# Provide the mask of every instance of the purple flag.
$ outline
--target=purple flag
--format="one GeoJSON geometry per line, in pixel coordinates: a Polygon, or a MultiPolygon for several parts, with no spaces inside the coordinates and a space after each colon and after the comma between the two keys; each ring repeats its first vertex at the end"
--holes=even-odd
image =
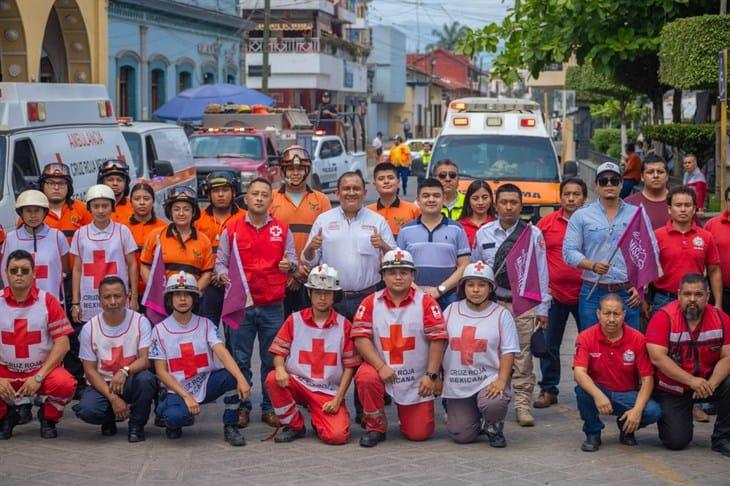
{"type": "Polygon", "coordinates": [[[640,288],[656,279],[660,273],[657,255],[651,239],[650,231],[647,226],[642,205],[635,213],[624,232],[619,239],[617,244],[622,253],[627,267],[628,279],[636,288],[640,288]]]}
{"type": "Polygon", "coordinates": [[[228,283],[225,290],[224,299],[221,317],[224,323],[236,330],[245,318],[245,308],[253,304],[238,248],[235,233],[231,246],[231,252],[228,276],[228,283]]]}
{"type": "Polygon", "coordinates": [[[158,240],[158,244],[154,256],[150,271],[150,276],[146,286],[142,300],[142,304],[146,309],[146,315],[150,322],[154,325],[164,320],[167,316],[164,303],[164,292],[166,285],[166,276],[164,263],[161,259],[161,246],[158,240]]]}
{"type": "Polygon", "coordinates": [[[512,293],[513,302],[512,303],[514,316],[519,316],[540,304],[542,299],[537,263],[532,235],[532,225],[530,223],[518,238],[514,245],[506,256],[505,263],[512,293]]]}

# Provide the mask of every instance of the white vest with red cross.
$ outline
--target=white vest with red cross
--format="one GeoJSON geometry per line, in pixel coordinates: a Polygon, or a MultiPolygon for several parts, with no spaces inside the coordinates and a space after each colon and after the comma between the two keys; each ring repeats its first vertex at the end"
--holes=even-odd
{"type": "Polygon", "coordinates": [[[87,324],[90,328],[90,337],[92,350],[97,355],[97,372],[107,381],[111,381],[114,374],[122,368],[134,362],[137,358],[141,336],[141,323],[142,315],[131,310],[127,310],[125,321],[119,326],[124,329],[119,335],[111,336],[104,333],[104,326],[101,313],[91,319],[87,324]]]}
{"type": "Polygon", "coordinates": [[[58,244],[58,230],[49,227],[44,237],[36,239],[35,248],[32,236],[26,237],[19,234],[20,226],[18,230],[8,233],[3,248],[3,259],[0,268],[4,285],[8,285],[6,273],[8,256],[14,251],[20,249],[25,250],[33,255],[36,275],[35,282],[37,288],[44,290],[63,303],[62,282],[63,278],[62,257],[58,244]]]}
{"type": "Polygon", "coordinates": [[[198,403],[202,403],[206,397],[207,385],[211,372],[221,368],[220,363],[216,360],[207,340],[208,326],[213,326],[210,321],[199,316],[193,316],[193,320],[185,326],[184,332],[180,332],[180,327],[172,316],[156,325],[153,331],[158,337],[157,344],[164,349],[168,370],[180,385],[195,398],[198,403]]]}
{"type": "Polygon", "coordinates": [[[49,331],[48,312],[46,306],[46,292],[39,289],[37,301],[27,307],[16,307],[8,305],[6,299],[0,296],[0,364],[8,368],[11,372],[24,374],[34,372],[44,365],[54,343],[49,331]]]}
{"type": "Polygon", "coordinates": [[[450,306],[446,315],[449,343],[444,356],[442,365],[444,372],[444,385],[443,394],[444,398],[467,398],[474,395],[498,377],[499,367],[499,350],[501,342],[500,325],[503,312],[508,312],[504,308],[496,304],[490,305],[479,318],[459,313],[459,302],[450,306]]]}
{"type": "Polygon", "coordinates": [[[336,395],[344,370],[342,362],[342,352],[345,342],[344,328],[345,326],[344,317],[338,314],[336,324],[329,327],[321,328],[311,326],[304,323],[300,313],[292,313],[293,323],[293,333],[289,356],[286,362],[285,368],[290,375],[311,391],[324,393],[332,396],[336,395]]]}
{"type": "Polygon", "coordinates": [[[122,224],[111,222],[112,227],[110,232],[100,235],[100,239],[92,239],[91,224],[83,227],[78,231],[78,240],[81,263],[80,303],[82,314],[81,321],[88,321],[102,310],[100,306],[98,289],[102,279],[110,275],[115,275],[122,279],[126,286],[129,279],[127,266],[122,244],[122,224]]]}
{"type": "Polygon", "coordinates": [[[433,397],[422,397],[418,395],[419,382],[427,370],[429,350],[429,344],[424,332],[423,292],[419,290],[415,292],[413,300],[408,306],[389,308],[381,297],[384,290],[376,292],[373,302],[372,318],[373,322],[373,340],[376,348],[387,365],[395,371],[397,380],[392,384],[386,384],[386,390],[396,403],[403,405],[413,404],[433,400],[433,397]]]}

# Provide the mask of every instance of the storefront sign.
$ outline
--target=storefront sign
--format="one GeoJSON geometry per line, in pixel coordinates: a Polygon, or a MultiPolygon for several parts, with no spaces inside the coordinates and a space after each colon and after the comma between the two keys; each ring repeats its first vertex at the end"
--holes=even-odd
{"type": "MultiPolygon", "coordinates": [[[[279,22],[270,23],[269,27],[270,31],[298,31],[311,30],[313,27],[313,23],[309,22],[299,22],[289,23],[279,22]]],[[[264,23],[258,23],[255,30],[262,31],[264,30],[264,23]]]]}

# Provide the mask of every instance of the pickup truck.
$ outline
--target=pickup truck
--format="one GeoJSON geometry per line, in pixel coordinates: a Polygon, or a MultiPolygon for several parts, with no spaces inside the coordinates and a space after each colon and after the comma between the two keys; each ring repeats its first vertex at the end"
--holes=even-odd
{"type": "Polygon", "coordinates": [[[318,130],[312,138],[312,144],[310,152],[312,159],[312,170],[310,176],[310,183],[312,188],[325,192],[332,192],[336,190],[337,180],[343,174],[350,171],[360,173],[367,182],[369,178],[369,172],[367,168],[367,158],[365,152],[348,152],[341,138],[336,135],[324,135],[318,130]]]}

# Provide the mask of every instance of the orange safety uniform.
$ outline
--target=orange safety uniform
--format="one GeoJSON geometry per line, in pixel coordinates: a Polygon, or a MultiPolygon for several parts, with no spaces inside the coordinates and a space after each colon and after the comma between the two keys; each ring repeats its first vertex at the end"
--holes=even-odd
{"type": "Polygon", "coordinates": [[[312,189],[307,186],[306,193],[299,206],[295,205],[287,194],[284,185],[279,190],[274,192],[272,204],[269,211],[272,218],[287,223],[292,233],[297,257],[300,256],[305,246],[315,219],[322,213],[331,209],[331,203],[328,197],[323,193],[312,189]]]}
{"type": "Polygon", "coordinates": [[[220,221],[213,215],[212,206],[208,206],[206,209],[201,211],[200,218],[194,224],[197,230],[201,233],[207,236],[212,245],[212,249],[213,253],[217,253],[220,240],[220,236],[228,224],[236,221],[246,216],[247,211],[234,205],[231,214],[222,221],[220,221]]]}
{"type": "MultiPolygon", "coordinates": [[[[61,207],[60,217],[53,211],[49,211],[44,221],[50,228],[56,229],[63,233],[70,245],[72,239],[75,232],[81,227],[91,223],[93,219],[91,214],[84,203],[78,200],[72,200],[71,208],[65,201],[61,207]]],[[[23,224],[19,217],[17,225],[23,224]]]]}
{"type": "MultiPolygon", "coordinates": [[[[155,230],[168,226],[165,222],[155,217],[144,223],[137,221],[133,215],[124,223],[130,230],[138,249],[135,252],[135,257],[139,268],[141,253],[143,248],[149,234],[155,230]]],[[[146,285],[140,276],[138,286],[138,292],[140,296],[143,295],[146,285]]]]}
{"type": "Polygon", "coordinates": [[[416,204],[396,198],[390,206],[383,206],[380,200],[365,207],[381,215],[387,222],[392,232],[394,237],[398,235],[401,227],[405,224],[415,219],[422,214],[420,209],[416,204]]]}
{"type": "Polygon", "coordinates": [[[134,213],[131,203],[131,201],[128,197],[124,196],[120,201],[115,204],[115,208],[111,216],[111,220],[122,224],[126,224],[129,219],[134,213]]]}
{"type": "Polygon", "coordinates": [[[199,279],[202,273],[213,270],[215,262],[210,241],[207,236],[203,234],[193,227],[191,235],[184,241],[184,247],[172,231],[173,224],[171,223],[163,227],[156,229],[149,234],[146,240],[140,256],[140,263],[147,265],[152,264],[158,243],[161,244],[161,256],[165,266],[166,273],[168,277],[183,270],[199,279]]]}

